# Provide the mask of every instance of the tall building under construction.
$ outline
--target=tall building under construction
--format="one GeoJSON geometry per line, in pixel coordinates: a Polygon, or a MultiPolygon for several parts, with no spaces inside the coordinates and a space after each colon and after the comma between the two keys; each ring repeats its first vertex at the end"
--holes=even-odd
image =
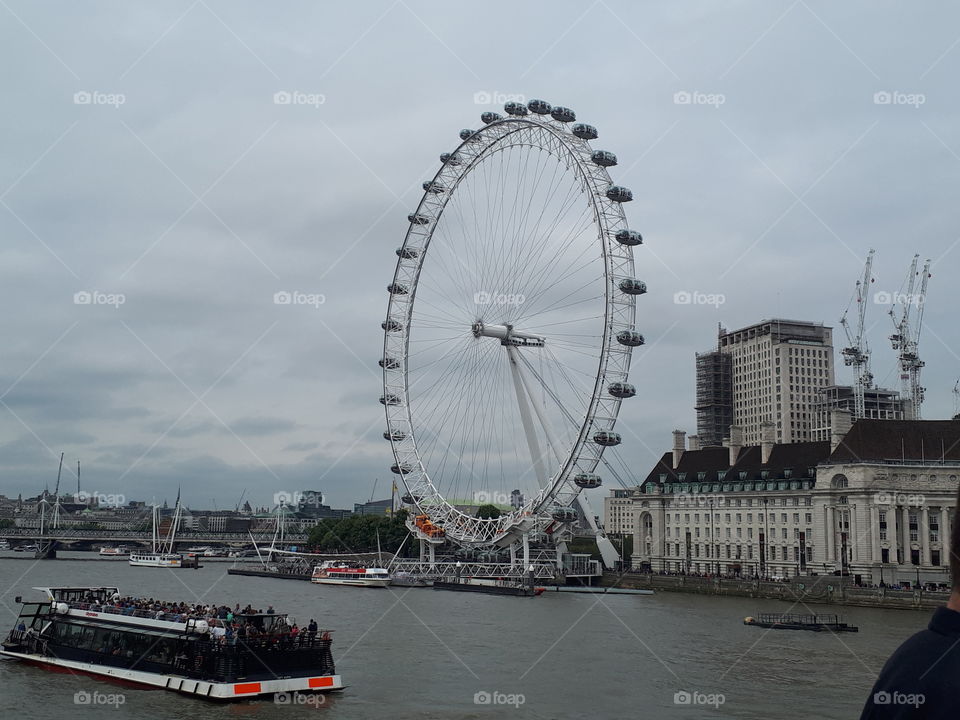
{"type": "Polygon", "coordinates": [[[817,412],[822,390],[834,384],[832,329],[819,323],[778,319],[771,319],[731,332],[719,328],[717,350],[696,355],[698,442],[701,446],[720,445],[732,426],[741,427],[743,444],[759,445],[762,439],[761,425],[766,421],[774,422],[776,443],[806,442],[816,438],[817,412]]]}

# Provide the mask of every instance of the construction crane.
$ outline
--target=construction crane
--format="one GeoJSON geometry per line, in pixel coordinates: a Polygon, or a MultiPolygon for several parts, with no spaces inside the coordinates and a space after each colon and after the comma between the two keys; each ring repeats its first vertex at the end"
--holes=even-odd
{"type": "Polygon", "coordinates": [[[847,317],[853,302],[852,298],[840,321],[846,334],[848,344],[842,350],[845,365],[853,367],[855,376],[853,388],[854,398],[854,420],[865,417],[865,391],[873,385],[873,376],[870,371],[870,351],[864,336],[865,330],[865,316],[870,284],[872,283],[872,267],[875,251],[871,248],[866,259],[863,275],[857,282],[854,297],[857,303],[857,319],[856,332],[852,331],[847,317]]]}
{"type": "Polygon", "coordinates": [[[898,364],[906,419],[917,420],[921,419],[921,408],[924,397],[925,389],[920,384],[920,372],[925,364],[919,357],[918,349],[931,263],[930,259],[926,260],[921,272],[917,271],[919,255],[914,255],[905,284],[906,291],[896,297],[889,313],[894,322],[895,332],[890,338],[893,349],[898,352],[898,364]],[[917,290],[917,276],[921,278],[918,292],[917,290]],[[903,307],[897,314],[897,302],[903,307]]]}

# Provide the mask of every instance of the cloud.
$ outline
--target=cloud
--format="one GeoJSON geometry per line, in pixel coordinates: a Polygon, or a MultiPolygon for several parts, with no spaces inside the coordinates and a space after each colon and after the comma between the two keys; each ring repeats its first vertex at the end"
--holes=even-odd
{"type": "MultiPolygon", "coordinates": [[[[694,353],[712,347],[718,323],[732,329],[776,315],[838,324],[869,247],[877,248],[877,289],[898,290],[913,252],[935,259],[922,343],[927,417],[947,417],[960,343],[951,312],[958,299],[948,271],[957,254],[953,191],[960,175],[954,55],[916,49],[950,47],[953,10],[919,9],[909,21],[861,1],[822,12],[824,26],[799,4],[762,37],[783,9],[755,1],[720,11],[708,3],[678,6],[596,8],[589,22],[570,29],[571,14],[515,7],[509,23],[447,5],[432,9],[429,31],[400,4],[364,35],[383,10],[360,5],[331,8],[303,4],[284,14],[233,6],[217,20],[199,4],[165,35],[183,10],[163,7],[123,12],[24,6],[17,11],[44,44],[16,22],[0,29],[6,63],[25,69],[5,82],[5,161],[1,173],[0,301],[5,308],[0,361],[0,492],[36,492],[52,476],[61,451],[81,459],[101,492],[121,487],[127,496],[172,498],[180,484],[190,505],[229,504],[246,488],[252,504],[267,504],[276,490],[315,487],[342,508],[366,497],[373,480],[392,478],[379,398],[386,292],[421,184],[437,170],[439,154],[456,148],[458,130],[482,125],[475,93],[518,93],[568,105],[601,132],[595,146],[618,154],[612,177],[635,192],[626,215],[646,239],[636,252],[636,274],[650,290],[638,300],[637,326],[649,343],[635,354],[631,378],[638,396],[622,406],[623,445],[616,452],[637,480],[668,445],[673,427],[694,428],[694,353]],[[680,290],[725,294],[723,306],[677,306],[671,299],[680,290]],[[887,90],[926,94],[922,107],[874,103],[874,93],[887,90]],[[277,291],[323,294],[324,304],[288,306],[272,302],[277,291]],[[278,90],[324,94],[317,106],[274,104],[278,90]],[[124,94],[121,106],[73,103],[77,91],[124,94]],[[675,104],[679,91],[724,95],[723,105],[675,104]],[[124,295],[123,304],[74,304],[79,291],[124,295]],[[529,38],[566,37],[538,60],[529,38]],[[606,40],[582,52],[583,35],[599,26],[606,40]]],[[[897,382],[887,316],[870,307],[868,321],[878,382],[897,382]]]]}

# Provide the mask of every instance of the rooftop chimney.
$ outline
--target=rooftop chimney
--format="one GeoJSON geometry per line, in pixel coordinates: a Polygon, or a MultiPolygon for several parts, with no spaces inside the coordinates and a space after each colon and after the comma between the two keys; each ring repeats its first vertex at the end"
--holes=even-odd
{"type": "Polygon", "coordinates": [[[677,469],[685,448],[685,441],[686,433],[682,430],[673,430],[673,444],[672,465],[673,469],[677,469]]]}
{"type": "Polygon", "coordinates": [[[688,441],[688,451],[695,451],[700,450],[700,446],[699,439],[698,435],[691,435],[687,437],[688,441]]]}
{"type": "Polygon", "coordinates": [[[849,410],[837,409],[833,409],[830,415],[831,439],[831,452],[837,448],[851,428],[852,424],[852,415],[849,410]]]}
{"type": "Polygon", "coordinates": [[[732,467],[736,464],[740,451],[743,446],[743,426],[733,425],[730,428],[730,437],[728,442],[729,454],[729,466],[732,467]]]}
{"type": "Polygon", "coordinates": [[[775,425],[772,421],[766,420],[761,423],[761,446],[762,464],[766,465],[769,461],[775,441],[775,425]]]}

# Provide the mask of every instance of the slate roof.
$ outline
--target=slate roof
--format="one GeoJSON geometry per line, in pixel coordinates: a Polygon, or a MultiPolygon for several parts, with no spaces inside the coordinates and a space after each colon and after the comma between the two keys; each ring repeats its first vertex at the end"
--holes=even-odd
{"type": "Polygon", "coordinates": [[[855,422],[851,429],[837,448],[829,457],[830,463],[876,462],[893,461],[897,462],[908,461],[926,462],[942,460],[960,462],[960,420],[882,420],[862,419],[855,422]]]}
{"type": "Polygon", "coordinates": [[[739,482],[741,472],[747,472],[744,481],[760,481],[762,472],[766,471],[769,479],[783,479],[786,468],[792,470],[792,479],[811,478],[810,469],[821,463],[835,464],[865,462],[933,462],[942,461],[960,463],[960,420],[934,420],[902,421],[862,419],[855,422],[839,446],[831,453],[829,441],[780,444],[774,445],[768,463],[763,464],[761,446],[741,447],[734,467],[729,467],[729,448],[710,447],[684,451],[677,469],[672,468],[672,452],[664,453],[642,483],[703,482],[739,482]],[[699,473],[705,473],[703,480],[699,480],[699,473]]]}
{"type": "Polygon", "coordinates": [[[660,474],[666,474],[665,482],[697,482],[699,473],[706,472],[703,482],[728,482],[739,481],[741,472],[747,472],[744,481],[761,480],[761,473],[766,471],[769,478],[784,478],[784,470],[791,469],[793,479],[803,479],[811,477],[809,470],[830,456],[830,441],[818,441],[774,445],[767,463],[762,463],[762,450],[760,446],[746,446],[741,448],[734,467],[729,466],[729,448],[711,447],[684,452],[676,469],[672,468],[672,452],[665,453],[646,477],[644,484],[651,482],[660,483],[660,474]]]}

